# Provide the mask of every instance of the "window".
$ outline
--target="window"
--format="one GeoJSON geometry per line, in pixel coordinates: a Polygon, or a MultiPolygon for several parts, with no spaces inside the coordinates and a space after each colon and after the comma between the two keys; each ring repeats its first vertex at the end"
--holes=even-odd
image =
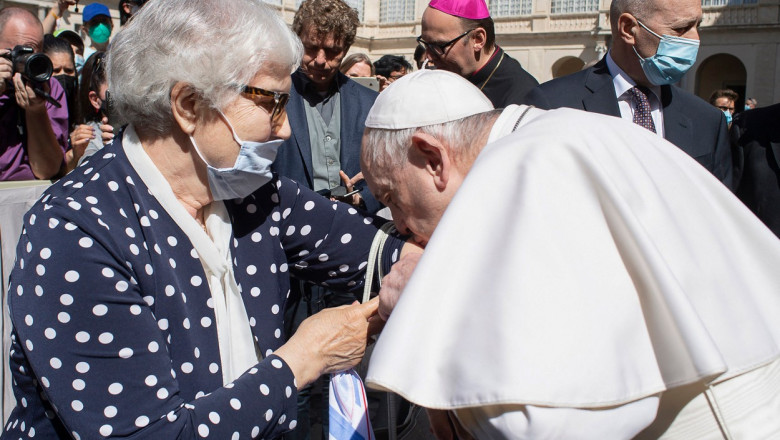
{"type": "Polygon", "coordinates": [[[599,0],[552,0],[551,11],[554,14],[576,13],[591,12],[598,12],[599,0]]]}
{"type": "Polygon", "coordinates": [[[397,23],[414,21],[415,0],[380,0],[380,14],[379,21],[382,23],[397,23]]]}
{"type": "Polygon", "coordinates": [[[489,9],[492,17],[503,17],[527,15],[531,15],[532,11],[532,0],[490,0],[489,5],[489,9]]]}
{"type": "Polygon", "coordinates": [[[357,10],[358,16],[358,17],[361,22],[362,23],[364,19],[363,16],[364,0],[345,0],[345,3],[351,7],[352,8],[357,10]]]}
{"type": "Polygon", "coordinates": [[[702,0],[702,6],[726,6],[748,4],[755,4],[759,2],[756,0],[702,0]]]}

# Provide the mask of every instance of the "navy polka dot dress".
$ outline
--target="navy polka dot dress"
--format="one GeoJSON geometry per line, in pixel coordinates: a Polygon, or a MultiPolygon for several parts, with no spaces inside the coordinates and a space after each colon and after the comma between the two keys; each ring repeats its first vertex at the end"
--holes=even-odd
{"type": "MultiPolygon", "coordinates": [[[[247,312],[253,338],[264,359],[235,380],[223,386],[214,307],[202,264],[188,237],[168,215],[126,159],[120,140],[113,143],[49,189],[25,217],[10,286],[9,305],[13,327],[10,363],[17,406],[7,421],[2,438],[83,438],[126,437],[159,439],[200,438],[227,439],[272,438],[295,427],[297,391],[291,369],[272,352],[283,344],[283,312],[291,274],[335,289],[359,291],[362,286],[369,247],[380,222],[345,205],[334,203],[286,179],[276,178],[244,200],[225,202],[234,231],[230,246],[236,280],[247,312]]],[[[392,261],[403,242],[391,237],[383,261],[392,261]]]]}

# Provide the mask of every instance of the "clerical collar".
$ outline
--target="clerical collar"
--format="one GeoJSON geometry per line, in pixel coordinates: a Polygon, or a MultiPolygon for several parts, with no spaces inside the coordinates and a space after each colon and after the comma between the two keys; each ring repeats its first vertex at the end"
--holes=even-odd
{"type": "Polygon", "coordinates": [[[494,68],[494,64],[498,62],[499,56],[503,51],[497,44],[493,53],[489,59],[488,62],[471,74],[470,79],[474,82],[478,82],[483,81],[488,77],[490,73],[494,68]]]}

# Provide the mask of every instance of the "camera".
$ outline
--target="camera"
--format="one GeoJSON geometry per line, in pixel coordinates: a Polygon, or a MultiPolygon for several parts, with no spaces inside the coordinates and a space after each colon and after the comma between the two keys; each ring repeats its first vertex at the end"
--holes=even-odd
{"type": "Polygon", "coordinates": [[[10,60],[12,64],[13,73],[19,72],[25,79],[38,83],[43,83],[49,80],[52,74],[53,68],[51,61],[46,55],[34,52],[34,48],[18,45],[13,48],[8,50],[11,52],[3,56],[10,60]]]}

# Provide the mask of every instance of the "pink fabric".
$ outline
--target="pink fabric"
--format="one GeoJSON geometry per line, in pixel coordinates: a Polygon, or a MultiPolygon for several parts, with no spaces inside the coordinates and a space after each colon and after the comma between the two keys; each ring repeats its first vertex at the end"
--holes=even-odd
{"type": "Polygon", "coordinates": [[[485,0],[431,0],[428,6],[454,16],[463,18],[477,20],[487,18],[491,15],[490,14],[487,6],[485,0]]]}

